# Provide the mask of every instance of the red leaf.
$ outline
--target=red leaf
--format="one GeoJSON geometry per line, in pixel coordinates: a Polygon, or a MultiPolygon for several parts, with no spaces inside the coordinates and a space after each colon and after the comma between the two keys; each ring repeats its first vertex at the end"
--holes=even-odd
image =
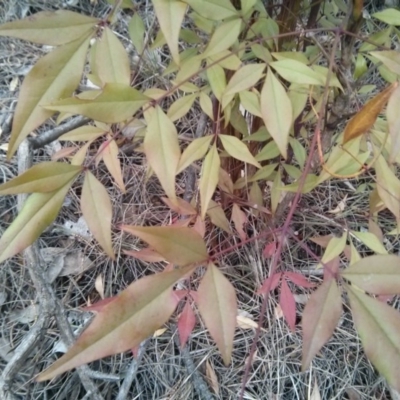
{"type": "Polygon", "coordinates": [[[165,258],[164,257],[160,255],[155,251],[150,248],[146,248],[141,250],[136,251],[124,250],[124,253],[140,260],[148,262],[161,262],[165,260],[165,258]]]}
{"type": "Polygon", "coordinates": [[[280,299],[280,305],[286,320],[291,330],[294,332],[295,328],[296,314],[296,305],[294,297],[285,279],[282,280],[280,299]]]}
{"type": "Polygon", "coordinates": [[[306,288],[310,288],[315,287],[315,284],[311,283],[301,274],[293,272],[285,272],[284,274],[290,281],[299,286],[306,288]]]}
{"type": "Polygon", "coordinates": [[[275,242],[268,243],[265,247],[262,253],[264,257],[265,258],[267,259],[272,258],[276,251],[277,245],[278,244],[274,241],[275,242]]]}
{"type": "Polygon", "coordinates": [[[342,310],[342,304],[340,292],[334,279],[329,279],[324,281],[321,285],[311,296],[304,309],[302,319],[303,343],[302,371],[306,370],[310,364],[313,358],[332,335],[340,317],[342,310]]]}
{"type": "Polygon", "coordinates": [[[192,332],[196,322],[196,318],[192,308],[189,301],[187,301],[181,314],[178,321],[178,329],[182,348],[184,347],[189,337],[192,332]]]}
{"type": "Polygon", "coordinates": [[[269,287],[269,291],[273,291],[278,286],[282,273],[275,273],[275,274],[265,280],[262,286],[257,292],[257,294],[266,294],[269,287]],[[273,281],[270,283],[268,282],[273,281]]]}

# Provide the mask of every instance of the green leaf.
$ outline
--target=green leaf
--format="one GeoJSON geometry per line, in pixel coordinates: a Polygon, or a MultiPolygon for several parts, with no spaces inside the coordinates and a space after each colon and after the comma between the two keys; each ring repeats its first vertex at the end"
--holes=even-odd
{"type": "Polygon", "coordinates": [[[226,85],[226,78],[224,70],[221,66],[217,65],[213,65],[215,66],[208,68],[206,72],[209,83],[214,94],[217,99],[221,102],[223,93],[225,91],[226,85]]]}
{"type": "Polygon", "coordinates": [[[246,90],[254,86],[258,82],[262,75],[265,68],[265,64],[251,64],[243,67],[236,71],[229,81],[229,82],[224,92],[224,96],[232,95],[246,90]]]}
{"type": "Polygon", "coordinates": [[[236,16],[239,14],[232,4],[230,0],[184,0],[189,6],[195,10],[198,14],[204,18],[218,21],[224,19],[236,16]]]}
{"type": "Polygon", "coordinates": [[[240,33],[241,27],[241,19],[236,19],[231,21],[224,23],[217,27],[210,40],[207,47],[202,55],[203,59],[219,53],[227,49],[235,43],[240,33]]]}
{"type": "Polygon", "coordinates": [[[225,366],[229,365],[233,347],[233,342],[236,325],[237,307],[237,303],[235,289],[229,281],[219,270],[214,264],[209,264],[206,272],[198,288],[197,304],[201,315],[212,337],[215,341],[222,356],[225,366]]]}
{"type": "MultiPolygon", "coordinates": [[[[262,117],[261,111],[260,100],[259,96],[255,93],[250,91],[242,91],[239,93],[240,101],[241,105],[250,113],[258,117],[262,117]]],[[[245,140],[250,140],[248,136],[245,140]]]]}
{"type": "Polygon", "coordinates": [[[0,186],[0,195],[8,195],[24,193],[42,193],[51,192],[61,188],[77,176],[82,169],[81,167],[59,162],[43,162],[34,166],[19,176],[1,185],[0,186]]]}
{"type": "Polygon", "coordinates": [[[103,84],[108,83],[117,83],[129,86],[131,78],[130,63],[127,52],[122,44],[112,30],[107,27],[104,30],[101,38],[96,41],[95,61],[94,59],[95,67],[95,71],[92,72],[100,79],[103,84]]]}
{"type": "Polygon", "coordinates": [[[154,250],[165,258],[169,262],[181,266],[185,266],[206,261],[208,257],[206,246],[201,236],[193,229],[185,227],[167,226],[149,227],[145,227],[122,225],[121,229],[133,235],[137,236],[151,246],[154,250]]]}
{"type": "Polygon", "coordinates": [[[400,222],[400,182],[399,180],[390,168],[387,163],[383,156],[380,155],[375,162],[374,166],[376,173],[377,185],[376,187],[380,198],[383,202],[386,207],[395,215],[397,221],[400,222]]]}
{"type": "Polygon", "coordinates": [[[292,106],[289,98],[284,88],[277,78],[274,75],[269,68],[267,75],[261,94],[261,111],[266,128],[273,138],[277,145],[282,155],[286,159],[287,157],[287,147],[290,129],[292,124],[292,106]]]}
{"type": "Polygon", "coordinates": [[[194,162],[204,157],[208,150],[210,144],[213,137],[212,135],[208,135],[208,136],[197,138],[185,149],[180,158],[177,170],[177,174],[181,172],[194,162]]]}
{"type": "Polygon", "coordinates": [[[302,317],[303,344],[302,369],[304,372],[309,366],[312,360],[326,342],[328,341],[337,325],[342,312],[342,304],[340,291],[334,279],[330,279],[324,281],[319,287],[311,296],[305,307],[302,317]]]}
{"type": "Polygon", "coordinates": [[[128,28],[130,37],[135,48],[138,54],[140,55],[143,53],[144,49],[144,44],[145,26],[142,20],[138,14],[139,13],[135,13],[129,22],[128,28]]]}
{"type": "Polygon", "coordinates": [[[178,302],[177,296],[173,294],[172,288],[176,281],[193,271],[193,268],[180,268],[169,272],[165,272],[145,277],[131,284],[112,301],[103,307],[90,325],[78,339],[71,349],[51,366],[37,377],[38,381],[49,380],[62,373],[86,363],[111,355],[124,352],[137,346],[145,339],[152,334],[161,326],[167,322],[175,309],[178,302]]]}
{"type": "Polygon", "coordinates": [[[8,258],[15,255],[33,243],[40,235],[56,218],[63,204],[64,199],[71,185],[72,180],[63,187],[55,191],[47,193],[35,193],[28,197],[21,211],[17,217],[4,233],[0,240],[0,263],[8,258]]]}
{"type": "Polygon", "coordinates": [[[94,126],[90,125],[86,125],[75,129],[64,134],[60,136],[58,140],[63,141],[85,141],[94,140],[105,134],[107,130],[94,126]]]}
{"type": "Polygon", "coordinates": [[[264,161],[272,159],[278,157],[280,153],[280,151],[276,142],[272,140],[263,147],[260,151],[255,157],[257,161],[264,161]]]}
{"type": "Polygon", "coordinates": [[[363,258],[353,264],[341,273],[341,276],[360,288],[370,293],[380,295],[394,295],[400,293],[400,257],[393,255],[376,255],[363,258]]]}
{"type": "Polygon", "coordinates": [[[17,106],[14,117],[12,131],[7,155],[8,159],[14,154],[19,144],[35,129],[53,114],[53,112],[45,109],[42,106],[62,97],[70,96],[78,85],[80,81],[86,57],[86,54],[89,43],[89,34],[87,36],[58,48],[54,50],[39,60],[27,75],[21,87],[17,106]]]}
{"type": "Polygon", "coordinates": [[[50,105],[45,106],[46,109],[74,114],[80,114],[95,120],[107,123],[115,123],[124,121],[132,117],[141,107],[147,103],[150,99],[137,90],[129,86],[115,83],[105,84],[103,91],[97,97],[92,100],[87,100],[76,98],[69,98],[54,102],[50,105]]]}
{"type": "Polygon", "coordinates": [[[309,67],[297,60],[283,59],[283,60],[272,62],[269,65],[278,72],[279,75],[289,82],[294,83],[300,84],[317,85],[323,86],[325,83],[322,81],[321,76],[309,67]]]}
{"type": "Polygon", "coordinates": [[[118,158],[119,149],[117,144],[116,144],[115,140],[111,140],[109,144],[105,147],[101,154],[104,162],[108,170],[114,179],[116,183],[122,192],[122,193],[126,193],[125,185],[124,184],[122,171],[120,162],[118,158]]]}
{"type": "Polygon", "coordinates": [[[392,8],[388,8],[384,10],[383,11],[372,14],[372,18],[373,17],[377,19],[390,25],[394,25],[396,26],[400,25],[400,11],[396,9],[392,8]]]}
{"type": "Polygon", "coordinates": [[[160,25],[160,27],[169,47],[174,62],[178,65],[180,64],[179,51],[179,47],[178,43],[179,39],[179,35],[182,23],[187,7],[185,3],[175,0],[152,0],[155,12],[160,25]]]}
{"type": "Polygon", "coordinates": [[[144,141],[144,148],[147,160],[153,170],[157,176],[167,196],[172,200],[176,199],[175,188],[175,177],[181,154],[178,139],[178,135],[175,126],[172,122],[165,114],[159,106],[155,106],[157,108],[148,110],[145,114],[148,125],[144,141]]]}
{"type": "Polygon", "coordinates": [[[45,45],[56,46],[65,44],[86,36],[95,26],[99,22],[98,19],[90,17],[77,13],[65,10],[60,10],[56,11],[47,11],[39,12],[24,19],[6,23],[0,26],[0,36],[9,36],[45,45]]]}
{"type": "Polygon", "coordinates": [[[189,94],[191,95],[184,96],[176,100],[170,107],[167,113],[167,115],[172,122],[176,121],[184,116],[188,113],[197,97],[197,94],[189,94]]]}
{"type": "Polygon", "coordinates": [[[210,200],[209,205],[209,207],[207,211],[207,215],[209,216],[212,223],[226,232],[230,234],[232,233],[231,227],[229,222],[221,206],[212,200],[210,200]]]}
{"type": "Polygon", "coordinates": [[[322,263],[327,263],[340,255],[343,251],[346,245],[347,238],[347,234],[345,231],[340,238],[336,237],[334,237],[330,240],[322,258],[322,263]]]}
{"type": "Polygon", "coordinates": [[[371,51],[370,54],[374,57],[376,58],[384,64],[389,70],[397,75],[400,75],[400,55],[398,51],[393,50],[390,50],[386,51],[371,51]]]}
{"type": "Polygon", "coordinates": [[[398,312],[383,302],[379,301],[368,296],[352,286],[346,285],[354,322],[366,354],[369,359],[381,375],[385,377],[389,384],[398,391],[400,391],[400,378],[398,372],[400,369],[400,317],[398,312]]]}
{"type": "Polygon", "coordinates": [[[200,98],[199,100],[200,106],[203,112],[212,120],[214,119],[213,111],[213,107],[212,102],[209,96],[203,92],[200,93],[200,98]]]}
{"type": "Polygon", "coordinates": [[[115,257],[112,246],[111,232],[112,212],[112,206],[110,198],[105,188],[90,171],[86,171],[84,182],[82,189],[81,202],[81,210],[90,230],[105,252],[113,259],[115,259],[115,257]]]}
{"type": "Polygon", "coordinates": [[[351,234],[361,241],[364,245],[368,247],[375,252],[379,254],[388,254],[388,252],[375,234],[368,232],[361,232],[351,231],[351,234]]]}
{"type": "Polygon", "coordinates": [[[400,114],[398,110],[400,109],[400,85],[393,93],[389,99],[388,104],[386,110],[386,116],[389,128],[389,131],[391,140],[391,144],[389,152],[389,162],[394,163],[396,159],[400,152],[400,114]]]}
{"type": "Polygon", "coordinates": [[[215,143],[214,143],[204,160],[201,175],[199,187],[201,200],[201,208],[202,218],[204,219],[211,199],[214,193],[218,183],[219,177],[220,159],[217,148],[215,143]]]}
{"type": "Polygon", "coordinates": [[[256,161],[254,157],[250,152],[247,146],[237,138],[233,136],[227,135],[222,135],[222,134],[218,136],[221,141],[224,148],[230,156],[246,163],[252,164],[258,168],[261,168],[261,165],[256,161]]]}

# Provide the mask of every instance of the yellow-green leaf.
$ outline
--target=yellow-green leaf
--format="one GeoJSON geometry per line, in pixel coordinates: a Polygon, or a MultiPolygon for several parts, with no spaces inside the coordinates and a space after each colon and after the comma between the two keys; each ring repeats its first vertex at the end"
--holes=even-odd
{"type": "Polygon", "coordinates": [[[203,92],[200,93],[200,98],[199,100],[200,106],[203,112],[212,120],[214,119],[212,102],[209,96],[203,92]]]}
{"type": "Polygon", "coordinates": [[[267,75],[261,94],[261,111],[264,122],[268,131],[271,135],[276,143],[283,157],[286,159],[287,155],[287,147],[290,129],[292,124],[292,107],[291,102],[283,86],[269,68],[267,75]]]}
{"type": "Polygon", "coordinates": [[[346,286],[352,312],[353,320],[362,343],[366,355],[381,375],[385,377],[389,384],[398,391],[400,391],[400,378],[398,372],[400,369],[400,317],[399,312],[395,310],[384,302],[374,299],[349,285],[346,286]]]}
{"type": "Polygon", "coordinates": [[[97,42],[94,62],[96,67],[95,71],[95,75],[100,79],[103,84],[108,83],[118,83],[130,86],[131,73],[130,75],[130,63],[127,52],[122,44],[112,30],[106,27],[103,32],[102,37],[97,42]]]}
{"type": "Polygon", "coordinates": [[[378,94],[372,99],[366,103],[362,109],[349,121],[345,129],[344,133],[343,144],[367,132],[374,124],[378,116],[388,101],[393,92],[397,87],[399,83],[395,83],[390,86],[378,94]]]}
{"type": "Polygon", "coordinates": [[[97,97],[92,100],[87,100],[76,98],[69,98],[54,102],[50,105],[45,106],[46,109],[74,114],[80,114],[95,120],[107,123],[115,123],[124,121],[132,117],[143,105],[147,103],[150,99],[137,90],[129,86],[115,83],[105,84],[103,91],[97,97]]]}
{"type": "Polygon", "coordinates": [[[187,7],[185,3],[175,0],[152,0],[155,12],[161,28],[171,53],[174,62],[178,65],[180,64],[178,40],[179,42],[179,35],[182,23],[187,7]]]}
{"type": "Polygon", "coordinates": [[[175,126],[172,122],[165,114],[159,106],[155,106],[157,108],[148,110],[145,115],[148,125],[144,141],[144,149],[147,160],[160,181],[163,188],[168,197],[172,200],[176,199],[175,188],[175,177],[181,154],[178,139],[178,135],[175,126]]]}
{"type": "Polygon", "coordinates": [[[254,86],[260,79],[265,68],[265,64],[249,64],[237,70],[231,78],[224,92],[224,96],[227,95],[232,95],[241,92],[250,88],[254,86]]]}
{"type": "Polygon", "coordinates": [[[329,242],[321,261],[326,264],[327,263],[340,255],[343,251],[346,245],[347,238],[347,234],[345,231],[342,236],[340,238],[336,237],[333,237],[329,242]]]}
{"type": "Polygon", "coordinates": [[[17,217],[4,233],[0,240],[0,263],[8,258],[15,255],[33,243],[48,226],[55,220],[63,204],[64,199],[71,185],[71,181],[56,191],[45,193],[35,193],[29,196],[24,205],[21,211],[17,217]]]}
{"type": "Polygon", "coordinates": [[[319,85],[321,86],[325,84],[322,80],[320,75],[309,67],[301,62],[293,59],[283,59],[278,61],[272,62],[269,64],[272,68],[276,70],[279,75],[289,82],[293,83],[309,85],[319,85]]]}
{"type": "Polygon", "coordinates": [[[371,16],[379,20],[388,24],[397,26],[400,25],[400,11],[396,9],[392,8],[388,8],[384,10],[373,14],[371,16]]]}
{"type": "Polygon", "coordinates": [[[281,172],[279,168],[274,179],[270,193],[271,193],[271,211],[273,215],[274,215],[278,207],[279,203],[281,200],[281,188],[282,184],[281,177],[281,172]]]}
{"type": "Polygon", "coordinates": [[[179,279],[192,272],[193,268],[182,268],[145,277],[131,284],[97,314],[93,321],[68,352],[37,377],[38,381],[48,380],[68,370],[103,357],[124,352],[137,346],[161,326],[166,323],[175,309],[178,301],[172,290],[173,286],[179,279]]]}
{"type": "Polygon", "coordinates": [[[260,151],[255,157],[257,161],[264,161],[272,159],[278,157],[280,153],[280,151],[277,144],[274,140],[272,140],[263,147],[260,151]]]}
{"type": "Polygon", "coordinates": [[[398,75],[400,75],[400,55],[398,51],[392,50],[389,50],[385,51],[374,51],[370,52],[371,55],[376,58],[380,61],[392,72],[398,75]]]}
{"type": "Polygon", "coordinates": [[[389,161],[393,164],[400,152],[400,112],[399,114],[400,106],[400,85],[392,94],[392,95],[389,99],[386,111],[386,115],[391,139],[391,144],[390,148],[389,161]]]}
{"type": "Polygon", "coordinates": [[[200,191],[201,203],[201,208],[202,218],[204,219],[211,199],[217,186],[219,178],[220,159],[217,148],[215,143],[214,143],[204,160],[202,170],[199,187],[200,191]]]}
{"type": "Polygon", "coordinates": [[[221,206],[212,200],[210,200],[209,205],[209,207],[207,211],[207,215],[209,216],[212,223],[226,232],[230,234],[232,233],[231,229],[230,224],[221,206]]]}
{"type": "Polygon", "coordinates": [[[214,66],[207,69],[207,77],[212,90],[216,98],[221,102],[223,93],[226,87],[226,78],[225,73],[222,67],[218,65],[214,65],[214,66]]]}
{"type": "Polygon", "coordinates": [[[332,335],[336,327],[342,312],[342,304],[340,291],[334,279],[330,279],[324,281],[319,287],[311,296],[305,307],[302,318],[303,342],[302,369],[304,371],[308,368],[312,360],[322,347],[329,339],[332,335]]]}
{"type": "Polygon", "coordinates": [[[167,115],[170,119],[173,122],[181,118],[187,114],[191,108],[197,96],[197,94],[189,94],[191,95],[184,96],[176,100],[170,107],[167,113],[167,115]]]}
{"type": "Polygon", "coordinates": [[[240,33],[241,27],[241,19],[236,19],[231,21],[223,23],[217,27],[210,40],[207,47],[202,55],[203,58],[209,57],[215,54],[217,54],[227,49],[235,43],[240,33]]]}
{"type": "Polygon", "coordinates": [[[111,232],[112,212],[112,206],[110,198],[105,188],[90,171],[86,171],[84,182],[82,189],[81,202],[81,210],[91,232],[104,250],[113,259],[115,258],[112,246],[111,232]]]}
{"type": "Polygon", "coordinates": [[[138,14],[139,13],[135,13],[129,22],[128,28],[130,37],[132,41],[133,45],[140,56],[143,52],[144,48],[144,42],[145,26],[142,20],[138,14]]]}
{"type": "Polygon", "coordinates": [[[247,146],[237,138],[233,136],[227,135],[222,135],[222,134],[218,136],[221,141],[224,148],[230,156],[237,159],[255,166],[258,168],[261,168],[261,166],[250,152],[247,146]]]}
{"type": "Polygon", "coordinates": [[[81,167],[59,162],[43,162],[34,166],[19,176],[1,185],[0,186],[0,195],[7,195],[25,193],[40,193],[51,192],[61,188],[77,176],[82,169],[81,167]]]}
{"type": "Polygon", "coordinates": [[[219,270],[213,263],[208,265],[207,270],[199,286],[198,291],[197,302],[200,313],[212,337],[215,341],[222,356],[225,366],[229,365],[233,347],[233,342],[236,325],[237,307],[237,302],[235,290],[231,283],[219,270]]]}
{"type": "Polygon", "coordinates": [[[376,235],[370,232],[361,232],[351,231],[351,234],[361,241],[364,245],[368,247],[375,252],[379,254],[388,254],[387,250],[385,248],[376,235]]]}
{"type": "Polygon", "coordinates": [[[93,140],[105,134],[107,130],[94,126],[90,125],[86,125],[75,129],[66,133],[59,137],[59,141],[84,141],[93,140]]]}
{"type": "Polygon", "coordinates": [[[181,172],[194,162],[204,157],[208,150],[213,136],[209,135],[204,137],[195,139],[184,151],[181,156],[179,162],[177,170],[177,174],[181,172]]]}
{"type": "Polygon", "coordinates": [[[108,170],[113,177],[116,183],[123,193],[127,192],[126,191],[123,179],[120,161],[119,162],[118,155],[119,150],[115,140],[111,140],[109,144],[105,147],[102,153],[103,160],[108,170]]]}
{"type": "Polygon", "coordinates": [[[370,293],[380,295],[394,295],[400,293],[400,257],[393,255],[373,255],[375,256],[366,257],[356,262],[341,273],[342,277],[348,280],[353,284],[370,293]]]}
{"type": "MultiPolygon", "coordinates": [[[[374,165],[375,170],[377,179],[377,186],[376,186],[379,196],[383,202],[386,207],[394,214],[398,222],[400,222],[400,181],[389,167],[386,161],[382,155],[379,155],[374,165]]],[[[376,151],[380,151],[377,148],[376,151]]]]}
{"type": "Polygon", "coordinates": [[[168,261],[179,266],[185,266],[206,261],[208,257],[206,246],[201,236],[193,229],[185,227],[166,226],[146,227],[122,225],[121,229],[133,235],[137,236],[151,246],[155,251],[161,255],[168,261]]]}
{"type": "Polygon", "coordinates": [[[73,41],[87,35],[99,21],[95,18],[89,17],[82,14],[73,12],[66,10],[58,10],[56,11],[47,11],[39,12],[24,19],[6,23],[0,26],[0,36],[9,36],[26,40],[31,42],[53,46],[62,45],[73,41]]]}
{"type": "Polygon", "coordinates": [[[204,18],[217,21],[228,18],[233,17],[238,15],[237,11],[232,4],[230,0],[184,0],[189,6],[195,10],[198,14],[204,18]]]}
{"type": "MultiPolygon", "coordinates": [[[[239,94],[241,104],[246,110],[247,111],[255,116],[260,117],[262,117],[261,111],[260,100],[259,96],[255,93],[250,91],[241,91],[239,94]]],[[[247,138],[245,139],[250,140],[248,136],[247,138]]]]}
{"type": "Polygon", "coordinates": [[[55,112],[46,110],[42,106],[62,97],[70,96],[79,84],[86,57],[86,54],[89,43],[89,34],[87,36],[62,46],[54,50],[39,60],[28,74],[25,79],[21,87],[19,98],[14,117],[12,130],[7,157],[10,158],[15,152],[18,146],[27,136],[31,132],[35,129],[55,112]]]}

